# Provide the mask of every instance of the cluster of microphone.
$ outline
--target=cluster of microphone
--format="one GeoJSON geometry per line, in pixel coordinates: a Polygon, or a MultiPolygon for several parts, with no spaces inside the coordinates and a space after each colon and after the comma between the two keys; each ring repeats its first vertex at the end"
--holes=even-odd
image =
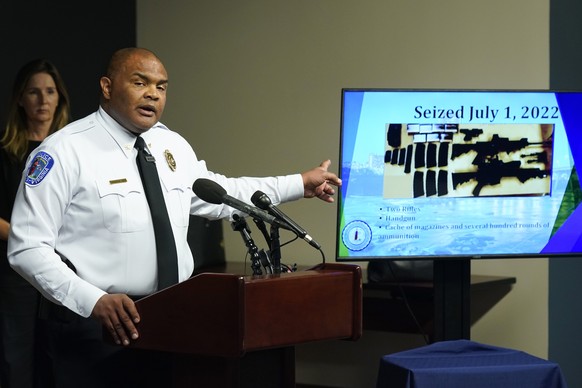
{"type": "Polygon", "coordinates": [[[224,188],[214,181],[209,179],[201,178],[195,181],[193,185],[193,191],[199,198],[206,202],[216,204],[224,204],[245,213],[254,218],[270,224],[276,228],[281,228],[292,232],[300,238],[304,240],[317,250],[321,250],[321,245],[317,242],[300,226],[273,204],[270,198],[263,192],[258,190],[251,196],[251,202],[256,206],[252,206],[240,200],[229,195],[224,188]]]}

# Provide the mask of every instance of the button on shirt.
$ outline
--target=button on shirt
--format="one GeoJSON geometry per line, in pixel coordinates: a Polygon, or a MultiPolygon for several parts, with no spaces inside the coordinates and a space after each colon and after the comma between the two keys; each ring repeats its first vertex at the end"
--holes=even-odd
{"type": "MultiPolygon", "coordinates": [[[[94,113],[67,126],[49,137],[30,155],[23,175],[24,183],[19,189],[14,207],[8,250],[10,265],[50,299],[86,317],[90,315],[98,299],[106,293],[123,293],[131,295],[146,295],[156,291],[157,276],[154,233],[149,210],[136,164],[135,135],[126,130],[101,109],[94,113]],[[74,267],[76,273],[63,261],[68,260],[74,267]]],[[[177,246],[180,281],[186,280],[193,272],[194,260],[186,239],[190,213],[213,219],[230,217],[236,210],[225,205],[215,205],[202,201],[193,194],[192,185],[197,178],[212,179],[225,188],[228,194],[248,203],[255,190],[262,190],[276,203],[300,199],[303,195],[303,184],[300,174],[262,178],[230,178],[208,171],[204,161],[199,161],[189,143],[181,136],[159,123],[141,135],[155,159],[177,246]]]]}

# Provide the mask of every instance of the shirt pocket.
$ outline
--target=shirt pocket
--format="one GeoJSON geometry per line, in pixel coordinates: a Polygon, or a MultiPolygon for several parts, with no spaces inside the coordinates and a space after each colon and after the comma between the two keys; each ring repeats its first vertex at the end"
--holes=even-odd
{"type": "Polygon", "coordinates": [[[169,216],[172,223],[176,226],[183,227],[187,227],[189,223],[191,201],[192,197],[192,188],[184,185],[184,179],[180,180],[178,176],[170,175],[161,176],[161,179],[163,186],[166,191],[166,203],[169,216]]]}
{"type": "Polygon", "coordinates": [[[102,210],[104,226],[110,231],[115,233],[134,232],[141,231],[147,228],[149,223],[149,209],[145,195],[142,187],[141,182],[133,182],[130,180],[115,180],[103,179],[96,182],[98,189],[102,210]]]}

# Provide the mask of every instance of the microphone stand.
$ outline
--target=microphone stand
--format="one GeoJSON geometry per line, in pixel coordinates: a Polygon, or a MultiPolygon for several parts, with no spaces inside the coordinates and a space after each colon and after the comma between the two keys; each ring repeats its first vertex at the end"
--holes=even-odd
{"type": "Polygon", "coordinates": [[[262,275],[261,264],[261,258],[258,249],[250,235],[251,232],[244,218],[239,216],[238,214],[233,214],[233,220],[235,220],[231,222],[232,229],[235,231],[239,231],[247,248],[248,252],[251,257],[251,267],[253,270],[253,275],[262,275]]]}
{"type": "Polygon", "coordinates": [[[253,217],[253,220],[258,229],[259,229],[264,237],[266,242],[269,247],[271,246],[271,240],[269,236],[269,234],[266,228],[265,222],[261,219],[257,217],[253,217]]]}
{"type": "MultiPolygon", "coordinates": [[[[271,259],[271,252],[261,249],[259,253],[260,259],[261,257],[261,262],[267,273],[271,274],[275,273],[271,259]]],[[[265,222],[261,219],[257,217],[253,217],[254,222],[263,235],[270,249],[271,243],[271,239],[268,232],[266,228],[265,222]]]]}
{"type": "Polygon", "coordinates": [[[276,275],[281,273],[281,254],[279,232],[279,228],[273,224],[270,229],[270,239],[271,243],[270,247],[273,271],[276,275]]]}

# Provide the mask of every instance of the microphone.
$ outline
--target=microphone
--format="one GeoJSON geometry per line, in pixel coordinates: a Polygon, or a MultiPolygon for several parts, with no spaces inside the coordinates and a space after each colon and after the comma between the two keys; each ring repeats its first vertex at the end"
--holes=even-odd
{"type": "Polygon", "coordinates": [[[247,204],[227,194],[225,189],[217,183],[209,179],[199,178],[194,183],[192,188],[194,192],[198,197],[206,202],[217,204],[225,204],[251,216],[262,220],[268,223],[285,229],[292,230],[291,226],[287,224],[284,220],[279,220],[275,217],[262,210],[247,204]]]}
{"type": "Polygon", "coordinates": [[[285,214],[277,207],[273,205],[270,199],[266,194],[261,191],[257,191],[252,195],[251,200],[255,206],[266,211],[273,216],[289,225],[291,229],[289,229],[299,237],[303,239],[316,249],[320,250],[321,248],[320,244],[318,243],[301,227],[285,214]]]}

